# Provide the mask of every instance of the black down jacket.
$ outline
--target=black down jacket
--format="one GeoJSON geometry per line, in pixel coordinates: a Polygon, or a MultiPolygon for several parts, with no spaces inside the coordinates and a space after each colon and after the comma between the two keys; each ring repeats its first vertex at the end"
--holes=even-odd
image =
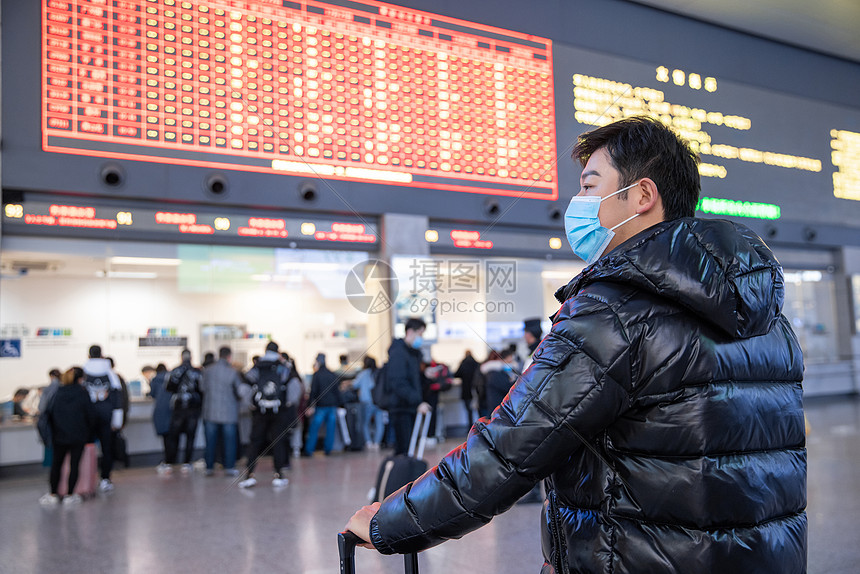
{"type": "Polygon", "coordinates": [[[782,270],[771,252],[751,230],[727,221],[686,218],[658,224],[636,235],[580,274],[556,295],[563,304],[553,318],[553,328],[536,350],[533,362],[489,419],[476,422],[465,442],[424,475],[387,498],[371,522],[371,540],[382,553],[418,551],[473,531],[509,507],[543,478],[547,493],[542,519],[543,573],[643,574],[652,573],[801,573],[806,571],[806,455],[801,383],[803,367],[799,344],[781,310],[784,292],[782,270]]]}

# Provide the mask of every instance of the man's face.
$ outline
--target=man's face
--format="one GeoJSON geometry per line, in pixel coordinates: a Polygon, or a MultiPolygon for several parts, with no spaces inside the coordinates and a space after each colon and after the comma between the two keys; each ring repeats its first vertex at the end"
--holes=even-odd
{"type": "MultiPolygon", "coordinates": [[[[592,196],[605,197],[621,188],[620,172],[613,167],[611,159],[605,148],[601,148],[591,156],[583,169],[580,179],[580,189],[579,196],[592,196]]],[[[629,216],[626,211],[622,211],[625,202],[619,199],[620,194],[601,203],[599,217],[603,226],[610,228],[629,216]]]]}
{"type": "MultiPolygon", "coordinates": [[[[612,165],[611,159],[604,147],[592,154],[583,170],[580,180],[581,186],[579,196],[593,196],[606,197],[622,188],[620,172],[612,165]]],[[[602,202],[599,211],[599,218],[602,226],[610,229],[633,215],[635,211],[629,201],[620,199],[626,194],[622,193],[602,202]]],[[[623,240],[617,233],[605,251],[608,252],[623,240]]]]}
{"type": "Polygon", "coordinates": [[[421,328],[416,330],[407,330],[404,338],[406,342],[410,345],[414,342],[416,338],[423,335],[425,328],[421,328]]]}

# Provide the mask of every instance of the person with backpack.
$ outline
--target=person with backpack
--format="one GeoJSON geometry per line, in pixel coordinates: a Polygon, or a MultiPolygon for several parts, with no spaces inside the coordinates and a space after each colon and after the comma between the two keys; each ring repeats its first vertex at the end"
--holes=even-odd
{"type": "Polygon", "coordinates": [[[112,491],[114,486],[110,479],[113,465],[113,458],[114,433],[123,426],[123,416],[121,390],[121,384],[116,374],[112,371],[109,361],[102,356],[102,348],[98,345],[92,345],[89,349],[89,359],[83,366],[85,377],[85,386],[95,410],[95,416],[94,433],[101,446],[102,456],[101,461],[99,489],[104,492],[112,491]]]}
{"type": "Polygon", "coordinates": [[[50,492],[39,499],[42,506],[53,506],[62,501],[65,506],[81,502],[81,496],[74,493],[78,480],[80,461],[86,444],[90,439],[94,423],[96,419],[94,407],[87,391],[82,385],[85,379],[84,371],[79,367],[73,367],[61,375],[61,384],[49,399],[42,414],[45,428],[54,450],[50,474],[50,492]],[[59,494],[62,466],[67,455],[69,456],[68,495],[62,499],[59,494]]]}
{"type": "Polygon", "coordinates": [[[165,390],[173,394],[171,398],[171,407],[172,411],[170,427],[167,436],[167,444],[165,464],[171,466],[176,463],[178,455],[180,436],[185,435],[185,450],[181,472],[190,473],[192,469],[191,463],[198,423],[201,415],[202,405],[202,394],[200,386],[202,375],[201,370],[191,364],[191,353],[187,348],[181,352],[182,363],[171,371],[165,386],[165,390]]]}
{"type": "Polygon", "coordinates": [[[363,368],[358,374],[352,384],[352,388],[357,391],[361,409],[362,432],[365,445],[368,449],[377,450],[382,439],[385,423],[383,411],[374,403],[373,392],[376,386],[376,375],[378,371],[375,358],[366,355],[363,362],[363,368]],[[371,425],[375,427],[371,434],[371,425]]]}
{"type": "Polygon", "coordinates": [[[270,445],[274,461],[274,475],[271,486],[278,488],[288,485],[288,479],[283,475],[288,464],[287,431],[296,414],[294,407],[298,399],[294,397],[292,404],[287,398],[287,385],[291,371],[279,353],[277,343],[270,341],[266,347],[265,353],[245,375],[246,382],[251,385],[252,419],[251,441],[247,459],[246,478],[238,483],[239,488],[249,488],[258,484],[254,474],[258,458],[267,451],[266,444],[270,445]]]}
{"type": "Polygon", "coordinates": [[[337,409],[341,403],[338,377],[327,368],[325,354],[319,353],[316,358],[314,365],[315,372],[312,378],[311,389],[309,400],[308,414],[312,416],[303,455],[310,457],[315,450],[321,424],[326,423],[326,434],[324,444],[324,451],[327,456],[333,450],[337,421],[337,409]]]}
{"type": "Polygon", "coordinates": [[[422,334],[427,326],[422,319],[410,318],[405,325],[405,335],[403,339],[395,339],[389,349],[389,361],[385,368],[385,392],[389,399],[389,421],[394,430],[395,444],[394,455],[407,453],[414,423],[418,411],[425,413],[429,411],[429,405],[423,401],[423,392],[420,365],[422,357],[420,349],[423,342],[422,334]]]}

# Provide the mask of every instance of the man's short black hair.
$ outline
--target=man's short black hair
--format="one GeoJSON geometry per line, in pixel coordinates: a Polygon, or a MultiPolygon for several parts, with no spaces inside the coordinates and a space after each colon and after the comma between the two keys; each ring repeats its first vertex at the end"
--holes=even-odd
{"type": "Polygon", "coordinates": [[[267,351],[272,351],[277,353],[279,350],[278,344],[277,343],[273,341],[269,341],[265,349],[267,351]]]}
{"type": "MultiPolygon", "coordinates": [[[[635,183],[639,179],[648,177],[655,182],[662,200],[665,221],[694,216],[700,192],[700,179],[698,169],[699,157],[673,130],[656,120],[643,116],[624,119],[580,135],[571,156],[585,166],[589,158],[600,149],[605,148],[615,168],[620,172],[622,188],[635,183]]],[[[626,197],[625,193],[619,194],[622,199],[626,197]]]]}
{"type": "Polygon", "coordinates": [[[426,324],[422,319],[418,318],[409,318],[405,325],[405,331],[417,331],[426,328],[426,324]]]}
{"type": "Polygon", "coordinates": [[[89,349],[88,354],[89,358],[101,358],[102,356],[102,350],[100,346],[98,345],[92,345],[89,349]]]}
{"type": "Polygon", "coordinates": [[[219,348],[219,358],[222,359],[228,359],[231,357],[232,353],[231,348],[227,346],[223,346],[219,348]]]}

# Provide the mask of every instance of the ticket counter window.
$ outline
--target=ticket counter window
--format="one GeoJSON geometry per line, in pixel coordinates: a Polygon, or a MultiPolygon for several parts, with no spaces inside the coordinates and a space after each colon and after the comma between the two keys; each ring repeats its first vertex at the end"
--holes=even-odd
{"type": "Polygon", "coordinates": [[[835,289],[833,279],[829,274],[813,270],[785,270],[785,303],[783,312],[790,321],[803,351],[805,363],[831,363],[839,360],[836,321],[835,289]]]}

